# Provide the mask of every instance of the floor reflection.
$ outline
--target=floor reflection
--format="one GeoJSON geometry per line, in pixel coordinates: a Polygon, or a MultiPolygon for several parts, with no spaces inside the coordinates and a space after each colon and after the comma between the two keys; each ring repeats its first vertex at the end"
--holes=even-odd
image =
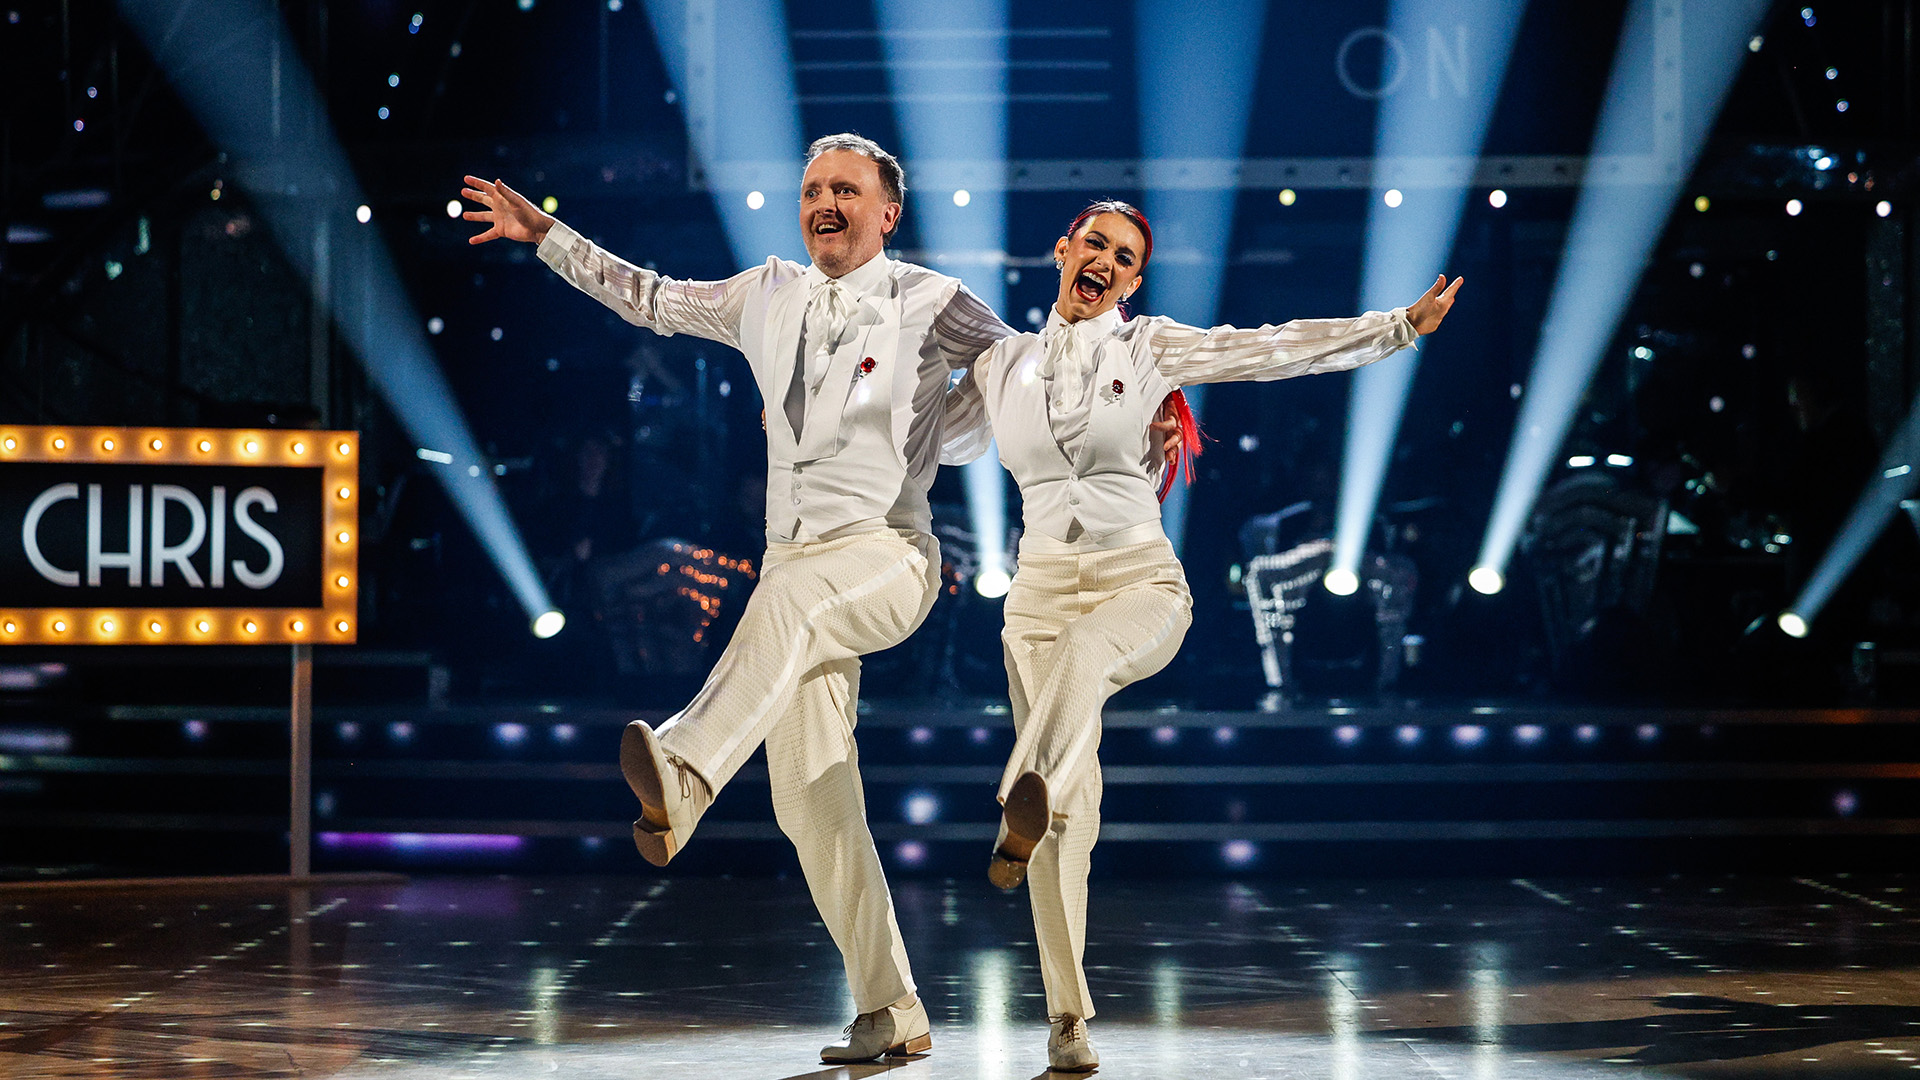
{"type": "MultiPolygon", "coordinates": [[[[393,886],[262,892],[0,893],[0,1077],[325,1077],[418,1080],[540,1076],[773,1080],[1037,1080],[1044,1072],[1047,1023],[1026,901],[974,882],[902,883],[895,895],[934,1027],[934,1053],[872,1065],[823,1067],[813,1055],[851,1018],[838,957],[800,882],[638,878],[601,880],[424,880],[393,886]]],[[[1107,1077],[1261,1078],[1890,1077],[1920,1070],[1920,934],[1901,875],[1818,879],[1674,878],[1655,880],[1104,884],[1095,890],[1086,960],[1101,1012],[1089,1027],[1107,1077]]]]}

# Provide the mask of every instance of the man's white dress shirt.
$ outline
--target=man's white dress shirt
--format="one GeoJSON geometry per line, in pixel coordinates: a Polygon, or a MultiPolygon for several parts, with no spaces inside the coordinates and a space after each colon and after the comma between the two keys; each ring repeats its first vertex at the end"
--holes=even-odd
{"type": "Polygon", "coordinates": [[[1402,309],[1352,318],[1299,320],[1247,329],[1225,326],[1201,329],[1156,316],[1123,320],[1117,311],[1069,324],[1055,310],[1041,333],[1022,333],[997,342],[974,368],[1003,463],[1021,487],[1027,536],[1100,548],[1137,542],[1151,523],[1148,539],[1159,535],[1160,507],[1156,495],[1165,459],[1149,423],[1167,394],[1184,386],[1223,381],[1267,381],[1354,368],[1384,358],[1418,337],[1402,309]]]}
{"type": "Polygon", "coordinates": [[[1013,332],[957,279],[879,255],[833,282],[817,268],[775,258],[721,281],[679,281],[627,263],[557,221],[537,249],[543,263],[629,321],[666,336],[686,333],[733,347],[746,356],[767,409],[767,526],[769,541],[787,542],[831,539],[881,527],[931,531],[928,490],[948,445],[947,463],[960,463],[986,445],[985,422],[984,410],[964,404],[974,387],[967,381],[948,403],[952,371],[968,367],[992,342],[1013,332]]]}

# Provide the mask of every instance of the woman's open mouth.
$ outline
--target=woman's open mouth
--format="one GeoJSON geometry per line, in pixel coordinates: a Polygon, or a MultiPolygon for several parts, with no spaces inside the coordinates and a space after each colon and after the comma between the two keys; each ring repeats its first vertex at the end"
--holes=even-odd
{"type": "Polygon", "coordinates": [[[1084,272],[1076,276],[1071,292],[1083,302],[1092,305],[1097,305],[1108,289],[1108,284],[1089,273],[1084,272]]]}

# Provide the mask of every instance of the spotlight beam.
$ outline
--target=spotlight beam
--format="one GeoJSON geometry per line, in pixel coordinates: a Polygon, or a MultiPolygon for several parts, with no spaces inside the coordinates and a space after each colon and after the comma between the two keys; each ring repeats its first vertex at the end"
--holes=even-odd
{"type": "Polygon", "coordinates": [[[228,27],[259,27],[284,35],[278,10],[260,0],[206,0],[188,7],[162,0],[122,0],[119,8],[210,136],[234,160],[236,178],[268,225],[275,243],[319,300],[329,298],[328,274],[365,281],[365,305],[354,313],[328,312],[380,395],[415,445],[440,448],[453,457],[453,466],[433,471],[530,619],[550,610],[551,604],[452,393],[436,363],[387,249],[374,235],[362,244],[328,245],[324,239],[335,221],[348,229],[352,208],[366,200],[327,119],[325,105],[298,55],[241,47],[228,38],[228,27]],[[290,115],[315,117],[312,135],[295,141],[279,138],[266,110],[275,99],[284,102],[290,115]]]}
{"type": "Polygon", "coordinates": [[[1503,572],[1603,355],[1683,183],[1689,174],[1747,50],[1745,44],[1769,5],[1763,0],[1635,0],[1627,16],[1588,161],[1643,153],[1651,145],[1669,159],[1663,174],[1645,183],[1609,183],[1591,175],[1581,190],[1494,506],[1476,565],[1503,572]],[[1657,33],[1656,6],[1668,5],[1666,37],[1657,33]],[[1665,101],[1666,80],[1678,77],[1679,100],[1665,101]],[[1669,108],[1679,113],[1677,125],[1662,120],[1669,108]],[[1676,22],[1685,18],[1684,40],[1676,22]],[[1679,56],[1682,39],[1690,52],[1679,56]]]}
{"type": "MultiPolygon", "coordinates": [[[[1264,27],[1265,4],[1254,0],[1140,0],[1136,7],[1136,52],[1140,77],[1141,141],[1145,180],[1144,209],[1154,226],[1158,259],[1146,275],[1146,309],[1199,327],[1215,324],[1231,235],[1237,183],[1200,190],[1158,165],[1173,159],[1212,159],[1228,175],[1242,156],[1264,27]]],[[[1188,507],[1185,484],[1175,483],[1162,509],[1165,531],[1176,552],[1182,551],[1188,507]]],[[[1202,416],[1206,386],[1188,387],[1185,394],[1196,418],[1202,416]]]]}
{"type": "MultiPolygon", "coordinates": [[[[1008,136],[1008,0],[945,0],[935,5],[919,0],[880,0],[875,9],[902,139],[912,212],[928,266],[959,277],[992,311],[1004,309],[1006,202],[1004,178],[1008,136]],[[958,189],[951,181],[970,172],[992,176],[991,190],[958,189]]],[[[982,575],[1003,574],[1008,570],[1005,476],[995,449],[991,448],[963,468],[964,487],[982,575]]]]}
{"type": "Polygon", "coordinates": [[[1808,579],[1789,611],[1802,621],[1802,632],[1811,624],[1885,528],[1889,520],[1900,512],[1902,501],[1910,499],[1920,482],[1920,397],[1916,399],[1905,422],[1889,442],[1880,463],[1850,511],[1846,521],[1808,579]]]}
{"type": "Polygon", "coordinates": [[[797,220],[797,184],[803,168],[804,142],[784,5],[776,1],[724,4],[711,0],[647,0],[646,7],[667,73],[683,101],[693,163],[689,178],[712,193],[738,267],[756,265],[771,255],[807,262],[797,220]],[[763,194],[759,206],[748,203],[751,192],[763,194]]]}
{"type": "MultiPolygon", "coordinates": [[[[1478,158],[1525,9],[1525,0],[1393,0],[1389,16],[1389,35],[1400,42],[1426,41],[1433,56],[1426,93],[1405,88],[1380,100],[1374,161],[1478,158]]],[[[1398,208],[1386,205],[1386,190],[1407,188],[1414,176],[1379,167],[1373,178],[1374,199],[1370,199],[1360,307],[1385,312],[1420,295],[1446,267],[1469,189],[1466,179],[1416,191],[1398,208]]],[[[1359,568],[1420,356],[1416,350],[1356,371],[1352,384],[1332,566],[1350,573],[1359,568]]]]}

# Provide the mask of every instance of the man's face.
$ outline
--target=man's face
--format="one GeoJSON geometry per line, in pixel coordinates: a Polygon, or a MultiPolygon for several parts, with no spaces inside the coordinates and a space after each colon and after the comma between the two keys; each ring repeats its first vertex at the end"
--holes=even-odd
{"type": "Polygon", "coordinates": [[[803,178],[800,206],[800,221],[808,254],[825,275],[836,278],[862,265],[882,250],[886,237],[901,213],[900,204],[890,201],[881,182],[878,164],[863,155],[849,150],[830,150],[817,157],[808,167],[803,178]]]}

